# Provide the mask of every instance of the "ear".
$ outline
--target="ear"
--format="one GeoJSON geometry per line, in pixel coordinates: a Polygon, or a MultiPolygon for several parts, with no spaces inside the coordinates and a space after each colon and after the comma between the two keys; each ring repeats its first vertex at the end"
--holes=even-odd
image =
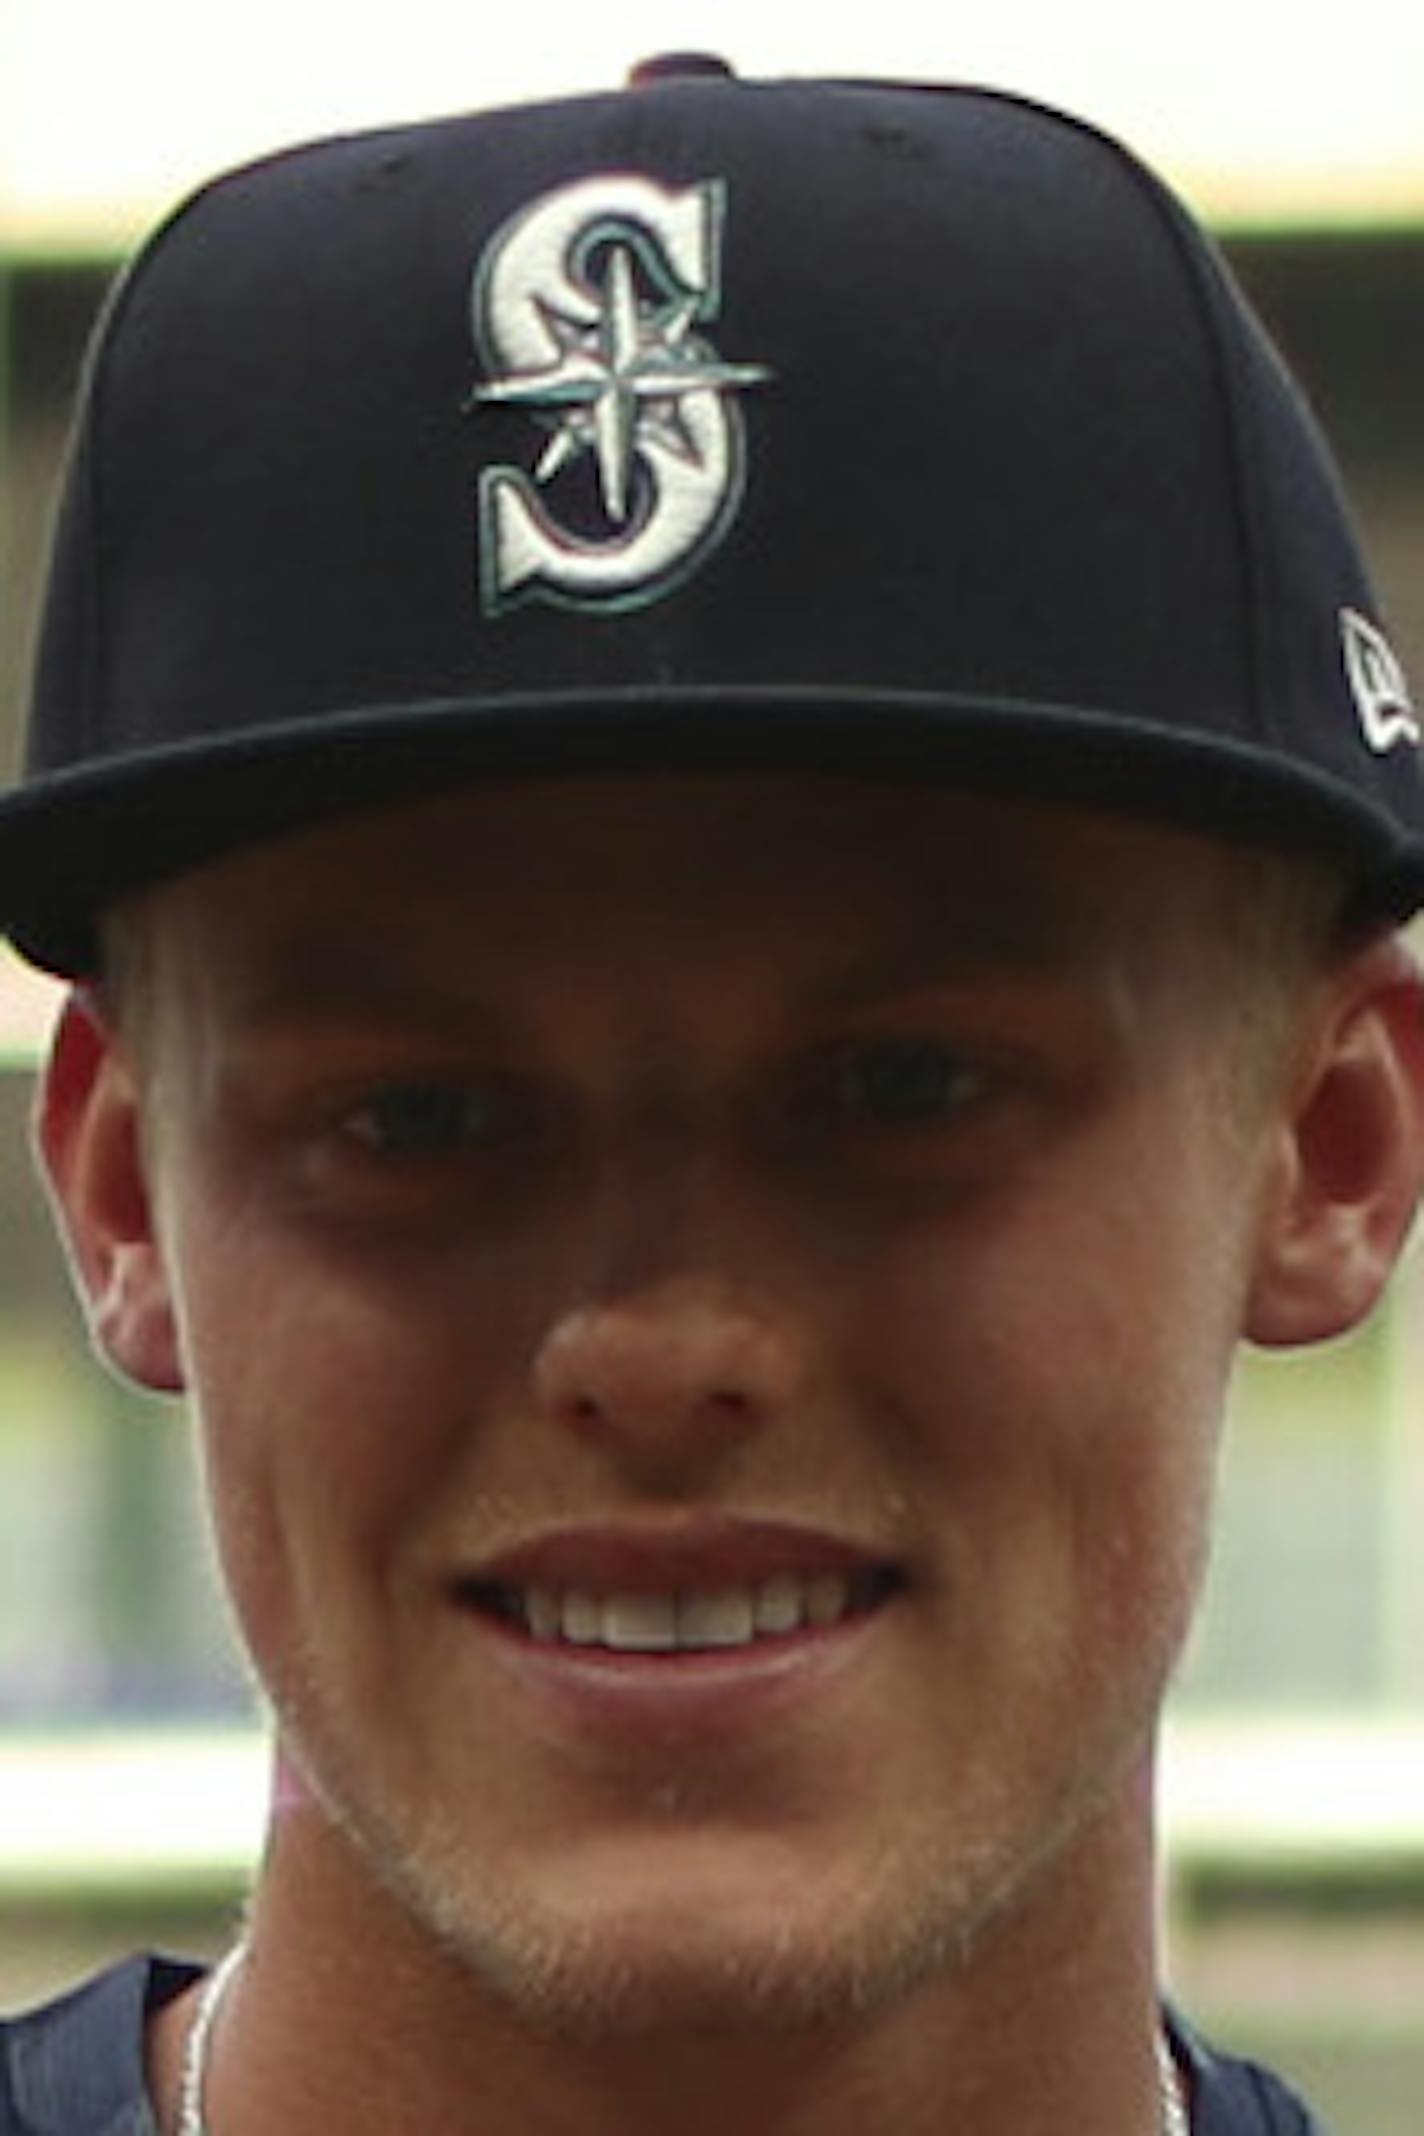
{"type": "Polygon", "coordinates": [[[140,1131],[139,1093],[135,1071],[99,1008],[86,993],[72,993],[60,1017],[40,1091],[36,1122],[37,1138],[46,1178],[96,1345],[120,1373],[146,1389],[176,1394],[184,1385],[172,1302],[154,1223],[140,1131]]]}
{"type": "Polygon", "coordinates": [[[1305,1028],[1267,1187],[1258,1257],[1245,1334],[1266,1347],[1303,1344],[1340,1334],[1364,1318],[1379,1296],[1407,1237],[1424,1185],[1424,991],[1417,966],[1402,943],[1393,937],[1371,944],[1330,971],[1305,1028]]]}

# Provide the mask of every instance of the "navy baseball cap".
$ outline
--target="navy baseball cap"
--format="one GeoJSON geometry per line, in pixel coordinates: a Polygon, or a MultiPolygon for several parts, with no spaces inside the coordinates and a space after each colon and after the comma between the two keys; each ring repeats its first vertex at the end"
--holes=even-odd
{"type": "Polygon", "coordinates": [[[1208,240],[1142,165],[1093,128],[1019,98],[972,89],[843,81],[741,82],[713,61],[643,67],[623,91],[349,136],[270,157],[200,190],[153,238],[116,289],[92,351],[55,544],[23,781],[0,802],[0,922],[30,957],[63,973],[93,968],[96,919],[114,899],[258,840],[468,780],[606,771],[750,768],[929,778],[1104,808],[1335,859],[1372,915],[1398,917],[1424,896],[1420,730],[1316,427],[1208,240]]]}

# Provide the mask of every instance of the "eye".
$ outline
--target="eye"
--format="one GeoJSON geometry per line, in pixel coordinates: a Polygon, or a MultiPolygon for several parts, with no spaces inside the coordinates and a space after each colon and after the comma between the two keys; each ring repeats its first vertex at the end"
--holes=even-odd
{"type": "Polygon", "coordinates": [[[499,1127],[503,1108],[495,1092],[483,1086],[435,1082],[393,1085],[369,1096],[347,1111],[339,1123],[342,1135],[370,1155],[388,1161],[427,1159],[449,1154],[490,1139],[499,1127]]]}
{"type": "Polygon", "coordinates": [[[820,1108],[851,1124],[909,1129],[941,1126],[949,1123],[986,1090],[984,1071],[950,1046],[935,1039],[889,1038],[864,1042],[838,1050],[826,1064],[821,1077],[820,1108]]]}

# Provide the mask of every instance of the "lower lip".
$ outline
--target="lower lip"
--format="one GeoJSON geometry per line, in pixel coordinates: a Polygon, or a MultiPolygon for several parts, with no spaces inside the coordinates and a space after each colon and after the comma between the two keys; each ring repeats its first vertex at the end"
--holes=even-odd
{"type": "Polygon", "coordinates": [[[492,1653],[556,1727],[579,1735],[668,1748],[710,1735],[724,1740],[730,1730],[753,1728],[834,1696],[865,1655],[896,1601],[893,1596],[832,1626],[804,1630],[739,1646],[673,1653],[628,1651],[533,1639],[515,1625],[468,1610],[465,1620],[489,1635],[492,1653]]]}

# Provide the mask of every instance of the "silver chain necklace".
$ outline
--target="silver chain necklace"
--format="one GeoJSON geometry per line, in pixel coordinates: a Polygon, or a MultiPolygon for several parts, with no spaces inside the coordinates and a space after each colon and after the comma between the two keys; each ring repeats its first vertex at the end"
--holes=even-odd
{"type": "Polygon", "coordinates": [[[247,1946],[240,1942],[233,1946],[208,1976],[185,2040],[179,2092],[179,2108],[176,2136],[207,2136],[203,2113],[210,2039],[214,2022],[228,1986],[245,1959],[247,1946]]]}
{"type": "MultiPolygon", "coordinates": [[[[236,1944],[208,1977],[185,2042],[181,2074],[177,2136],[207,2136],[203,2109],[210,2041],[213,2025],[227,1988],[245,1959],[245,1944],[236,1944]]],[[[1159,2026],[1154,2039],[1159,2095],[1159,2136],[1191,2136],[1190,2122],[1182,2080],[1164,2030],[1159,2026]]]]}
{"type": "MultiPolygon", "coordinates": [[[[1154,2046],[1157,2066],[1159,2097],[1160,2136],[1192,2136],[1184,2084],[1164,2028],[1160,2022],[1154,2034],[1154,2046]]],[[[204,2136],[200,2128],[197,2136],[204,2136]]]]}

